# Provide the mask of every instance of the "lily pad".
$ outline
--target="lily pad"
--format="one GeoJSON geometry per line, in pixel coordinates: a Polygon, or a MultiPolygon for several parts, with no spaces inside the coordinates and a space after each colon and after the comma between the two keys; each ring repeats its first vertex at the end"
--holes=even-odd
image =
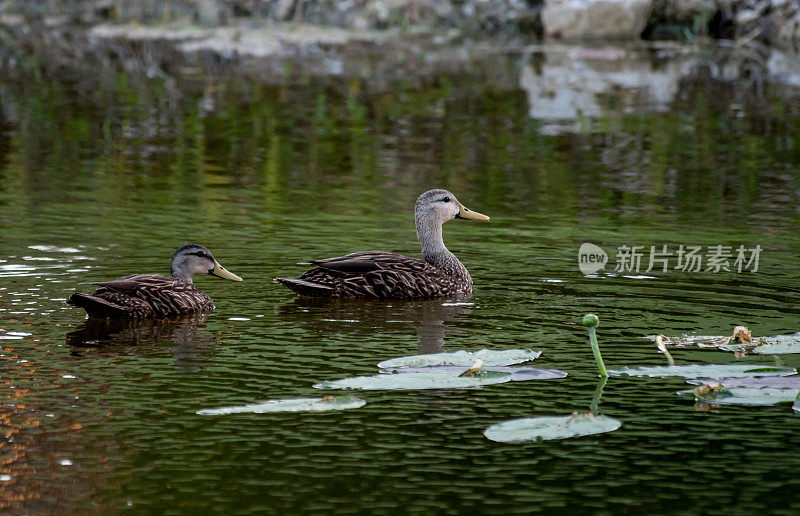
{"type": "Polygon", "coordinates": [[[327,396],[319,398],[275,399],[253,404],[205,409],[198,410],[196,413],[200,415],[225,415],[239,413],[260,413],[283,412],[316,412],[357,408],[366,405],[366,400],[349,396],[327,396]]]}
{"type": "Polygon", "coordinates": [[[783,335],[771,337],[767,337],[759,340],[764,342],[764,344],[758,345],[752,350],[759,354],[787,354],[800,353],[800,332],[790,335],[783,335]]]}
{"type": "Polygon", "coordinates": [[[445,370],[436,370],[415,372],[352,377],[339,380],[322,382],[312,386],[318,389],[351,389],[374,390],[416,390],[465,388],[502,383],[511,381],[513,377],[512,373],[495,371],[483,371],[477,376],[464,377],[458,376],[465,371],[462,367],[445,370]]]}
{"type": "MultiPolygon", "coordinates": [[[[483,367],[482,371],[487,372],[491,371],[496,372],[512,373],[511,381],[523,381],[553,379],[563,378],[568,375],[566,371],[555,369],[544,369],[532,368],[521,366],[492,366],[488,367],[483,367]]],[[[401,374],[441,371],[463,371],[463,367],[453,366],[433,366],[431,367],[412,367],[396,369],[382,369],[381,373],[403,373],[401,374]]]]}
{"type": "MultiPolygon", "coordinates": [[[[740,342],[729,339],[731,337],[719,336],[686,335],[679,335],[681,336],[666,337],[662,340],[664,344],[671,347],[679,347],[696,346],[700,348],[716,348],[725,351],[735,352],[753,348],[758,342],[740,342]]],[[[655,340],[658,336],[651,336],[655,340]]]]}
{"type": "Polygon", "coordinates": [[[740,352],[752,349],[755,344],[753,343],[721,343],[716,346],[718,350],[733,352],[740,352]]]}
{"type": "MultiPolygon", "coordinates": [[[[746,350],[750,350],[759,354],[793,354],[800,353],[800,332],[792,334],[762,337],[754,337],[748,342],[740,342],[736,340],[720,336],[699,336],[687,335],[668,337],[664,339],[665,344],[678,347],[686,346],[713,347],[726,351],[736,352],[746,350]]],[[[654,339],[658,336],[650,336],[654,339]]]]}
{"type": "Polygon", "coordinates": [[[723,388],[719,390],[708,390],[699,394],[697,389],[678,391],[678,395],[689,396],[694,396],[697,401],[715,404],[760,406],[767,406],[794,401],[800,392],[800,389],[755,388],[723,388]]]}
{"type": "Polygon", "coordinates": [[[384,369],[395,369],[411,367],[424,367],[448,365],[455,366],[469,367],[477,360],[482,360],[484,366],[507,366],[534,360],[540,356],[542,352],[529,349],[493,350],[484,349],[476,352],[470,352],[462,350],[454,352],[401,357],[387,360],[379,363],[378,367],[384,369]]]}
{"type": "Polygon", "coordinates": [[[667,377],[674,376],[688,378],[712,378],[776,376],[789,376],[797,372],[794,368],[738,364],[688,364],[686,365],[662,366],[644,366],[631,368],[627,367],[608,371],[613,376],[618,376],[667,377]]]}
{"type": "Polygon", "coordinates": [[[517,419],[507,421],[490,426],[484,432],[484,436],[493,441],[510,443],[541,440],[562,439],[609,432],[616,430],[621,426],[621,421],[608,416],[587,413],[568,416],[549,416],[517,419]]]}
{"type": "Polygon", "coordinates": [[[760,389],[765,388],[788,389],[800,389],[800,375],[776,377],[755,377],[727,378],[713,379],[709,378],[689,379],[686,383],[701,385],[713,382],[720,383],[723,387],[730,388],[747,388],[760,389]]]}
{"type": "MultiPolygon", "coordinates": [[[[723,344],[725,340],[725,336],[690,335],[689,335],[680,335],[676,336],[664,336],[663,341],[665,345],[677,347],[695,346],[702,347],[718,347],[723,344]]],[[[647,337],[655,341],[658,336],[657,335],[651,335],[647,337]]]]}

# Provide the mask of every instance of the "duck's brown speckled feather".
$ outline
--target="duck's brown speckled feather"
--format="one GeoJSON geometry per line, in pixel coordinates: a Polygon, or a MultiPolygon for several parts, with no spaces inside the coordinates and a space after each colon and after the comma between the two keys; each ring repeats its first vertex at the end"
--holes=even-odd
{"type": "Polygon", "coordinates": [[[84,308],[90,316],[99,317],[161,317],[199,312],[214,309],[214,304],[211,298],[190,282],[181,279],[154,274],[140,274],[127,276],[107,282],[90,283],[101,287],[92,294],[75,293],[66,301],[70,304],[84,308]]]}
{"type": "Polygon", "coordinates": [[[278,281],[301,295],[333,297],[354,297],[384,299],[408,299],[437,297],[464,294],[469,294],[473,288],[469,275],[454,274],[421,260],[395,253],[383,251],[364,251],[333,258],[311,261],[317,267],[304,273],[297,278],[277,278],[278,281]]]}

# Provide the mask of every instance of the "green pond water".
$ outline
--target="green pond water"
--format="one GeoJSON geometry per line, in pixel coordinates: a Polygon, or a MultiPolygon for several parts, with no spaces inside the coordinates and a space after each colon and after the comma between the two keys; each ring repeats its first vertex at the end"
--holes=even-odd
{"type": "MultiPolygon", "coordinates": [[[[800,331],[800,210],[800,102],[781,85],[696,79],[682,82],[679,95],[657,110],[616,89],[602,96],[602,114],[574,130],[557,130],[531,115],[529,98],[521,88],[490,85],[474,75],[440,74],[375,92],[356,81],[318,79],[271,87],[238,79],[196,78],[179,84],[100,69],[96,78],[57,81],[35,73],[7,74],[0,83],[0,512],[244,513],[518,513],[568,511],[582,513],[793,513],[800,509],[800,418],[788,407],[700,406],[674,393],[687,387],[682,379],[614,377],[606,385],[599,410],[623,422],[613,433],[537,443],[501,444],[484,438],[484,428],[507,419],[586,412],[593,397],[597,374],[581,318],[590,311],[600,316],[598,335],[609,368],[667,363],[646,335],[690,332],[719,336],[744,323],[758,336],[800,331]],[[469,302],[329,302],[300,299],[271,279],[304,271],[297,262],[371,248],[418,254],[411,207],[421,191],[446,187],[470,208],[493,217],[490,223],[454,221],[445,225],[445,241],[470,270],[476,290],[469,302]],[[198,415],[197,410],[282,398],[322,396],[313,383],[378,372],[376,363],[397,356],[452,350],[534,348],[544,353],[532,366],[566,370],[567,378],[456,390],[358,393],[368,401],[362,408],[326,413],[198,415]],[[91,321],[63,301],[82,282],[109,279],[136,272],[168,272],[172,251],[186,242],[204,243],[244,284],[200,276],[196,281],[218,304],[214,312],[177,320],[110,324],[91,321]],[[762,246],[757,272],[674,270],[645,272],[650,246],[762,246]],[[586,241],[601,246],[612,258],[604,270],[585,277],[578,269],[578,247],[586,241]],[[614,272],[617,247],[645,245],[641,270],[614,272]]],[[[797,355],[734,358],[733,353],[685,348],[672,351],[677,363],[746,363],[800,367],[797,355]]]]}

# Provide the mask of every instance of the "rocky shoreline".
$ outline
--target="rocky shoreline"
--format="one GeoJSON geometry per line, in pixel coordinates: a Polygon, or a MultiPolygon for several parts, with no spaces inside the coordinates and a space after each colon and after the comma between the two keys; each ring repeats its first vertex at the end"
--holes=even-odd
{"type": "Polygon", "coordinates": [[[562,41],[595,40],[666,40],[691,41],[699,37],[732,40],[740,44],[755,41],[787,51],[800,52],[800,3],[795,0],[150,0],[78,0],[71,2],[52,0],[0,0],[0,15],[21,20],[33,27],[63,25],[92,26],[110,24],[118,26],[117,35],[127,28],[135,35],[138,24],[161,30],[183,30],[188,26],[200,31],[215,28],[279,27],[283,25],[308,25],[343,30],[351,38],[374,32],[446,33],[453,30],[472,36],[511,34],[562,41]]]}
{"type": "MultiPolygon", "coordinates": [[[[32,76],[69,82],[87,93],[112,87],[118,70],[127,72],[131,88],[145,90],[154,79],[162,82],[169,95],[179,97],[187,92],[206,92],[210,85],[236,78],[251,84],[284,85],[323,84],[346,97],[354,93],[373,95],[402,89],[421,90],[444,79],[455,86],[478,84],[500,91],[522,91],[528,98],[529,116],[546,122],[541,131],[554,134],[576,130],[582,119],[602,112],[602,97],[611,92],[627,91],[632,104],[648,110],[662,110],[690,91],[709,88],[741,96],[734,104],[767,110],[764,84],[771,85],[771,94],[790,100],[800,92],[800,62],[795,54],[767,45],[751,31],[736,41],[716,42],[708,36],[679,41],[645,41],[640,38],[608,40],[586,39],[572,41],[564,34],[539,36],[510,29],[488,34],[461,27],[396,26],[362,29],[240,16],[228,19],[224,25],[205,24],[183,18],[165,23],[112,22],[112,15],[82,14],[82,18],[50,13],[39,17],[5,11],[0,17],[0,68],[9,79],[23,81],[32,76]]],[[[13,118],[13,108],[4,107],[0,97],[0,118],[13,118]]],[[[184,1],[170,4],[197,7],[202,2],[184,1]]],[[[231,9],[233,2],[209,2],[231,9]]],[[[644,23],[644,31],[656,30],[644,23]]],[[[108,6],[126,2],[104,2],[108,6]]]]}

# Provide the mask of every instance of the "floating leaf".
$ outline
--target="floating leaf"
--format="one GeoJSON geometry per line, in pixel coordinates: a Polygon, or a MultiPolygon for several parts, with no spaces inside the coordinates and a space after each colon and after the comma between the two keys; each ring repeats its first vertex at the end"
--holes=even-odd
{"type": "Polygon", "coordinates": [[[764,343],[755,347],[753,351],[760,354],[783,354],[800,353],[800,332],[790,335],[783,335],[759,339],[764,343]]]}
{"type": "Polygon", "coordinates": [[[540,356],[541,352],[528,349],[492,350],[483,349],[475,352],[470,352],[462,350],[449,353],[442,353],[401,357],[387,360],[379,363],[378,367],[386,369],[396,369],[410,367],[425,367],[447,365],[469,367],[477,360],[482,360],[484,366],[501,366],[517,364],[536,359],[540,356]]]}
{"type": "Polygon", "coordinates": [[[459,374],[459,377],[476,377],[484,375],[483,366],[483,361],[480,359],[476,359],[475,361],[469,369],[459,374]]]}
{"type": "Polygon", "coordinates": [[[568,375],[566,371],[555,369],[544,369],[521,367],[498,366],[487,369],[491,371],[508,372],[512,373],[512,381],[526,381],[564,378],[568,375]]]}
{"type": "Polygon", "coordinates": [[[353,377],[334,381],[321,382],[312,387],[319,389],[352,389],[375,390],[418,390],[433,389],[466,388],[507,382],[512,380],[513,375],[507,372],[489,371],[483,371],[480,375],[471,377],[460,377],[459,375],[464,372],[463,368],[457,368],[442,370],[434,369],[426,371],[353,377]]]}
{"type": "Polygon", "coordinates": [[[766,406],[795,401],[800,391],[800,389],[753,388],[728,388],[714,389],[716,388],[704,389],[698,387],[697,389],[681,391],[678,392],[679,395],[688,396],[694,396],[697,401],[715,404],[760,406],[766,406]]]}
{"type": "MultiPolygon", "coordinates": [[[[695,346],[702,347],[717,347],[725,343],[725,336],[719,336],[687,335],[682,335],[669,337],[662,335],[661,336],[665,345],[677,347],[695,346]]],[[[652,335],[647,337],[656,340],[659,335],[652,335]]]]}
{"type": "Polygon", "coordinates": [[[755,344],[751,343],[722,343],[716,346],[719,349],[725,351],[734,352],[738,356],[746,356],[746,351],[753,348],[755,344]]]}
{"type": "MultiPolygon", "coordinates": [[[[744,328],[730,337],[710,336],[687,336],[665,337],[664,341],[666,345],[677,346],[697,345],[699,347],[716,347],[725,351],[738,352],[746,350],[751,350],[760,354],[785,354],[800,353],[800,331],[794,334],[763,337],[753,337],[747,341],[747,334],[743,334],[744,328]]],[[[656,339],[658,335],[650,337],[656,339]]]]}
{"type": "MultiPolygon", "coordinates": [[[[532,368],[521,366],[491,366],[481,369],[485,372],[489,371],[511,373],[512,375],[511,381],[524,381],[565,378],[568,372],[556,369],[544,369],[532,368]]],[[[425,372],[432,371],[463,371],[463,367],[453,366],[434,366],[430,367],[414,367],[395,369],[382,369],[381,373],[400,373],[404,374],[425,372]]]]}
{"type": "Polygon", "coordinates": [[[553,416],[526,418],[511,420],[496,424],[489,427],[484,431],[484,435],[492,441],[512,443],[518,442],[542,440],[561,439],[610,432],[618,429],[621,425],[620,420],[607,416],[588,413],[569,416],[553,416]]]}
{"type": "Polygon", "coordinates": [[[765,388],[788,389],[800,389],[800,375],[792,376],[774,377],[755,377],[723,378],[717,379],[705,378],[693,379],[687,380],[687,383],[698,385],[708,384],[713,382],[718,383],[727,388],[751,388],[758,389],[765,388]]]}
{"type": "Polygon", "coordinates": [[[328,396],[320,398],[305,398],[268,400],[260,403],[236,406],[232,406],[198,410],[196,413],[200,415],[224,415],[238,413],[259,413],[282,412],[317,412],[335,410],[342,410],[361,407],[367,403],[364,399],[347,396],[328,396]]]}
{"type": "Polygon", "coordinates": [[[751,332],[747,327],[743,326],[735,326],[732,335],[723,339],[725,344],[738,341],[741,344],[747,344],[751,342],[752,337],[751,332]]]}
{"type": "Polygon", "coordinates": [[[664,366],[644,366],[632,368],[628,367],[608,372],[613,376],[622,376],[620,375],[651,377],[664,377],[675,376],[687,378],[715,378],[757,376],[788,376],[798,372],[793,368],[738,364],[686,364],[688,365],[664,366]]]}

